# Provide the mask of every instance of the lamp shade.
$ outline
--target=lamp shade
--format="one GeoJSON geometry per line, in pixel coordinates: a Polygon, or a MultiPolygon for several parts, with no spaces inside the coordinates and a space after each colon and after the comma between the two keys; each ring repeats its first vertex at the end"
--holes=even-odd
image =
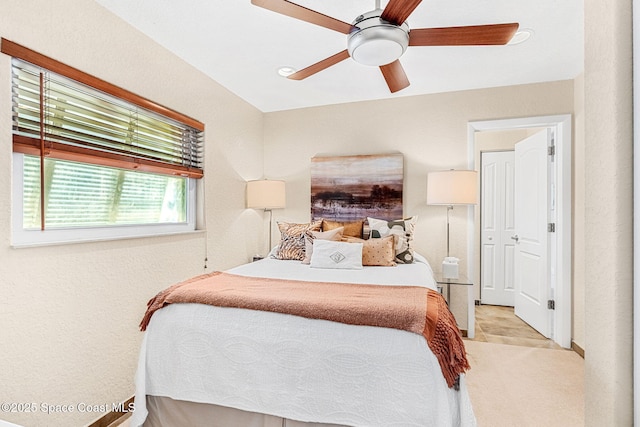
{"type": "Polygon", "coordinates": [[[247,208],[266,209],[275,209],[284,208],[286,203],[285,188],[285,182],[280,180],[255,180],[247,182],[246,193],[246,198],[247,208]]]}
{"type": "Polygon", "coordinates": [[[427,204],[432,205],[466,205],[478,203],[477,180],[477,172],[470,170],[448,170],[444,171],[430,172],[427,178],[427,204]]]}

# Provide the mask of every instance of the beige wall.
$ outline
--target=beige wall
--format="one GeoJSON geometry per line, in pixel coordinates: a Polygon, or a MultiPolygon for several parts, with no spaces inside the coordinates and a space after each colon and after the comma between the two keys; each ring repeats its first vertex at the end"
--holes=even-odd
{"type": "MultiPolygon", "coordinates": [[[[252,254],[262,250],[264,229],[262,213],[244,210],[244,181],[262,177],[262,114],[196,70],[161,48],[95,3],[81,0],[25,0],[18,2],[3,2],[0,17],[0,35],[202,121],[206,127],[206,154],[205,177],[199,190],[207,204],[199,221],[211,230],[187,235],[22,249],[10,248],[11,150],[10,59],[0,54],[0,200],[0,244],[0,402],[103,405],[121,401],[133,395],[133,380],[142,333],[137,328],[149,297],[172,283],[203,272],[205,256],[209,258],[209,270],[227,268],[247,261],[252,254]]],[[[0,413],[0,418],[27,426],[80,426],[102,414],[75,412],[71,414],[28,414],[0,413]]]]}
{"type": "MultiPolygon", "coordinates": [[[[426,181],[428,172],[446,169],[468,169],[467,123],[473,121],[573,113],[573,83],[569,81],[401,98],[271,113],[265,115],[265,172],[268,176],[284,179],[287,183],[287,209],[283,212],[276,212],[276,219],[305,222],[310,218],[310,183],[309,166],[311,157],[321,154],[341,155],[398,152],[403,153],[405,162],[404,201],[404,215],[419,217],[415,235],[415,248],[428,258],[434,269],[438,269],[446,253],[446,210],[444,206],[426,206],[426,181]]],[[[462,272],[466,274],[467,258],[467,211],[474,208],[457,207],[452,211],[450,225],[451,255],[461,259],[462,272]]],[[[460,303],[464,303],[464,292],[454,297],[453,310],[463,329],[467,324],[466,311],[460,303]]]]}
{"type": "MultiPolygon", "coordinates": [[[[277,219],[304,221],[309,219],[310,180],[309,165],[311,157],[321,154],[341,155],[398,152],[403,153],[405,162],[404,201],[405,216],[418,215],[415,245],[417,250],[428,258],[435,268],[446,255],[446,211],[444,207],[426,205],[426,181],[428,172],[452,168],[467,169],[467,122],[472,121],[572,113],[573,107],[573,83],[568,81],[550,83],[400,98],[383,101],[367,102],[271,113],[265,114],[265,174],[287,180],[287,210],[276,214],[277,219]]],[[[454,208],[451,218],[451,255],[461,258],[461,265],[467,266],[467,246],[467,208],[454,208]]]]}
{"type": "MultiPolygon", "coordinates": [[[[612,3],[602,0],[585,1],[585,74],[583,80],[423,96],[262,114],[91,2],[79,0],[24,0],[20,2],[4,2],[0,16],[0,35],[203,121],[207,128],[206,177],[199,190],[206,200],[200,220],[211,231],[189,235],[14,250],[10,246],[10,203],[0,204],[0,343],[0,393],[15,401],[60,404],[117,402],[133,393],[132,380],[141,336],[136,327],[149,297],[172,282],[203,272],[204,257],[209,257],[209,270],[226,268],[246,261],[251,254],[265,251],[262,214],[244,209],[244,180],[265,177],[287,179],[288,209],[274,212],[275,219],[306,221],[309,217],[309,160],[313,155],[401,152],[405,155],[405,215],[419,215],[416,248],[436,264],[445,254],[445,211],[426,204],[426,174],[432,170],[467,167],[466,122],[471,121],[570,113],[574,113],[574,209],[574,282],[584,281],[585,409],[589,425],[631,425],[631,275],[631,1],[612,3]]],[[[7,102],[0,104],[0,197],[10,201],[11,171],[10,109],[7,102]]],[[[50,415],[0,414],[0,418],[30,426],[81,425],[98,415],[83,413],[50,415]]],[[[457,208],[452,217],[452,251],[466,262],[466,213],[457,208]]],[[[9,100],[9,60],[0,54],[0,99],[9,100]]],[[[580,336],[580,325],[574,320],[574,339],[580,336]]],[[[580,309],[574,298],[574,312],[580,309]]]]}
{"type": "Polygon", "coordinates": [[[583,350],[585,349],[585,246],[586,229],[585,224],[585,184],[586,180],[585,171],[585,113],[584,90],[584,74],[580,74],[574,81],[574,110],[572,159],[573,181],[573,245],[572,249],[573,257],[573,306],[572,341],[583,350]]]}
{"type": "Polygon", "coordinates": [[[632,301],[633,297],[632,238],[633,231],[632,188],[633,127],[632,120],[632,1],[585,0],[585,71],[584,75],[585,183],[584,251],[585,265],[585,419],[588,426],[633,426],[632,301]]]}

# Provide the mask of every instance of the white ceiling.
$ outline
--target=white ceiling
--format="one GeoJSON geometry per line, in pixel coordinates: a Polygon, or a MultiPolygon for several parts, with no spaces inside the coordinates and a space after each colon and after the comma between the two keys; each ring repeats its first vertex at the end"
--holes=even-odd
{"type": "MultiPolygon", "coordinates": [[[[583,69],[583,0],[423,0],[407,20],[411,28],[421,28],[519,22],[520,28],[533,29],[534,35],[523,44],[502,46],[409,47],[400,60],[411,83],[410,87],[391,95],[378,68],[360,65],[349,58],[302,81],[294,81],[278,76],[277,69],[282,66],[290,66],[299,70],[347,48],[344,34],[253,6],[249,0],[95,0],[102,5],[263,112],[386,98],[569,79],[576,77],[583,69]]],[[[351,24],[357,15],[375,9],[375,0],[294,0],[299,4],[351,24]]],[[[388,3],[382,0],[382,8],[388,3]]]]}

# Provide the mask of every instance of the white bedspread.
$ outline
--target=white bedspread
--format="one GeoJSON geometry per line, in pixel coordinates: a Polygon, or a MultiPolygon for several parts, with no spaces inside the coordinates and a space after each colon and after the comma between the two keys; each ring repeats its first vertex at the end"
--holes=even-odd
{"type": "MultiPolygon", "coordinates": [[[[476,426],[463,375],[459,392],[448,388],[437,361],[422,336],[404,331],[364,326],[356,326],[281,314],[194,304],[172,304],[154,313],[143,340],[136,379],[136,409],[131,420],[131,426],[140,426],[146,418],[145,395],[165,396],[173,399],[215,404],[297,420],[366,427],[383,426],[476,426]]],[[[356,271],[313,269],[296,261],[263,260],[228,270],[235,274],[303,280],[408,285],[435,287],[430,267],[421,256],[418,263],[393,267],[372,267],[356,271]]]]}

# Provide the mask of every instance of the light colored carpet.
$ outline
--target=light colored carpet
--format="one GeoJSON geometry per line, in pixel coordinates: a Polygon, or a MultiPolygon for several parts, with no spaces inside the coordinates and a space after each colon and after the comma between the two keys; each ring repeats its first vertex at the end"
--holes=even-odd
{"type": "Polygon", "coordinates": [[[584,360],[574,352],[569,350],[537,348],[464,340],[471,368],[467,375],[467,384],[479,427],[527,427],[584,426],[584,360]]]}

